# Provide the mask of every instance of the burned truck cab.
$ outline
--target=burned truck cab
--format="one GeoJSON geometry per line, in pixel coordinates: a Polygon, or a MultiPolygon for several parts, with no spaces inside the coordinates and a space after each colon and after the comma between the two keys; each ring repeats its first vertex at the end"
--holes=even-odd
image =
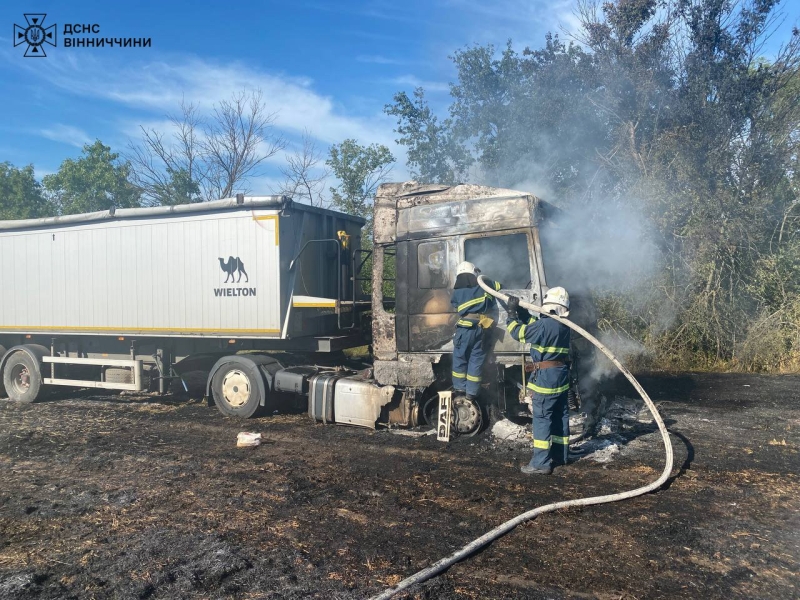
{"type": "MultiPolygon", "coordinates": [[[[501,283],[504,291],[539,305],[547,286],[538,225],[557,210],[530,193],[476,185],[440,186],[408,182],[381,185],[375,200],[373,275],[373,328],[374,376],[378,383],[416,389],[428,397],[450,385],[450,365],[457,314],[450,303],[457,264],[465,260],[472,262],[488,277],[501,283]],[[394,299],[387,298],[394,283],[394,299]]],[[[486,365],[484,381],[494,388],[483,394],[484,401],[497,402],[502,410],[518,400],[512,380],[521,380],[521,369],[527,349],[506,332],[506,312],[499,306],[491,316],[496,324],[491,330],[492,362],[486,365]]]]}

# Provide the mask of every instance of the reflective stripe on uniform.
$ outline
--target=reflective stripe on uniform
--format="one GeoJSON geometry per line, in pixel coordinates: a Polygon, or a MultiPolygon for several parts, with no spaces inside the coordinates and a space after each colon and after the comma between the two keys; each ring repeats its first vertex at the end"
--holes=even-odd
{"type": "Polygon", "coordinates": [[[468,381],[477,382],[481,382],[482,378],[481,376],[477,376],[467,375],[466,377],[468,381]]]}
{"type": "Polygon", "coordinates": [[[499,282],[495,282],[495,290],[498,291],[501,289],[501,286],[499,282]]]}
{"type": "Polygon", "coordinates": [[[569,444],[569,437],[567,436],[565,437],[561,436],[551,435],[552,441],[554,444],[567,445],[569,444]]]}
{"type": "Polygon", "coordinates": [[[453,377],[458,378],[464,378],[466,377],[466,373],[461,373],[453,371],[452,374],[453,377]]]}
{"type": "MultiPolygon", "coordinates": [[[[509,334],[513,334],[512,330],[519,325],[521,327],[521,331],[525,331],[527,326],[536,322],[538,318],[531,316],[527,324],[523,325],[519,321],[513,320],[508,323],[506,328],[509,334]]],[[[524,336],[517,338],[524,344],[524,336]]],[[[533,346],[533,348],[539,349],[541,347],[533,346]]]]}
{"type": "Polygon", "coordinates": [[[569,348],[557,347],[545,347],[533,344],[532,344],[531,348],[542,353],[569,354],[569,348]]]}
{"type": "Polygon", "coordinates": [[[534,448],[542,449],[547,450],[550,448],[550,441],[548,440],[540,440],[534,439],[533,444],[534,448]]]}
{"type": "Polygon", "coordinates": [[[457,310],[460,312],[465,309],[470,307],[481,303],[485,300],[485,296],[473,299],[459,305],[457,310]]]}
{"type": "Polygon", "coordinates": [[[475,324],[475,322],[468,320],[463,319],[459,319],[457,322],[458,325],[465,327],[473,327],[475,324]]]}
{"type": "Polygon", "coordinates": [[[538,386],[531,382],[527,383],[527,387],[537,393],[544,394],[558,394],[569,390],[570,384],[568,383],[564,385],[557,388],[547,388],[538,386]]]}
{"type": "Polygon", "coordinates": [[[525,343],[525,334],[527,326],[528,325],[522,325],[519,330],[518,333],[518,339],[521,343],[525,343]]]}

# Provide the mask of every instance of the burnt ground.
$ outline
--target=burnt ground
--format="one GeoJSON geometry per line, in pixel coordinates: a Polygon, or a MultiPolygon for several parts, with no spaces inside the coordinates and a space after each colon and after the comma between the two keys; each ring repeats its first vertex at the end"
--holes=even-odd
{"type": "MultiPolygon", "coordinates": [[[[243,423],[225,419],[201,401],[68,393],[28,407],[0,401],[0,598],[365,598],[438,559],[516,514],[551,501],[625,490],[655,479],[663,466],[660,436],[647,426],[631,433],[623,450],[610,464],[582,460],[543,478],[525,478],[517,468],[529,458],[523,450],[496,446],[488,435],[441,444],[432,436],[413,438],[355,428],[312,424],[306,415],[277,415],[243,423]],[[236,434],[243,430],[262,432],[265,442],[261,447],[236,449],[236,434]]],[[[787,598],[800,596],[800,376],[688,375],[641,378],[668,422],[676,452],[676,470],[667,490],[620,503],[549,514],[522,526],[443,575],[397,597],[434,599],[567,598],[787,598]]]]}

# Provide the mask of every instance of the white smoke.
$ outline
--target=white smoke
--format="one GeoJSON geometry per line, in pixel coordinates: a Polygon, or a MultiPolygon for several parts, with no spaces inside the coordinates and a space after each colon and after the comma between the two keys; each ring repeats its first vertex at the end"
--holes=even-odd
{"type": "MultiPolygon", "coordinates": [[[[616,332],[603,332],[598,335],[599,341],[610,350],[615,357],[622,362],[628,364],[633,359],[650,355],[650,351],[643,345],[639,342],[627,336],[622,335],[616,332]]],[[[596,352],[594,361],[591,369],[588,374],[589,380],[600,381],[617,374],[617,369],[601,352],[596,352]]]]}
{"type": "MultiPolygon", "coordinates": [[[[551,205],[560,209],[553,218],[540,221],[539,230],[547,287],[564,286],[573,297],[598,299],[612,294],[628,315],[636,315],[652,334],[666,330],[673,324],[677,310],[674,302],[668,302],[658,288],[658,282],[663,270],[663,254],[658,245],[658,235],[641,210],[648,199],[617,191],[603,195],[596,180],[584,178],[573,195],[553,189],[551,168],[546,162],[524,157],[507,167],[483,174],[483,180],[492,185],[529,192],[551,205]]],[[[599,333],[601,341],[625,362],[648,355],[646,347],[631,337],[612,332],[599,333]]],[[[598,352],[597,358],[589,377],[598,380],[614,374],[617,369],[598,352]]],[[[594,320],[593,309],[580,302],[590,313],[572,315],[580,324],[591,327],[594,320]]],[[[597,177],[597,168],[586,165],[583,171],[597,177]]],[[[602,316],[607,323],[623,313],[602,316]]]]}

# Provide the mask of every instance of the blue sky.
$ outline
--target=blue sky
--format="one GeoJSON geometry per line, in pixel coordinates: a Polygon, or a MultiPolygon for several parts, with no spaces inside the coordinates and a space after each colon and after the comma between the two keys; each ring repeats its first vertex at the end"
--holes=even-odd
{"type": "MultiPolygon", "coordinates": [[[[245,87],[261,89],[270,110],[276,113],[276,125],[293,146],[307,128],[323,149],[350,136],[364,143],[387,143],[398,159],[392,179],[406,179],[403,150],[394,144],[393,120],[381,112],[396,91],[424,86],[435,107],[443,108],[447,101],[447,84],[455,77],[448,55],[465,45],[492,43],[501,46],[511,37],[517,49],[542,43],[546,31],[572,30],[576,24],[572,0],[545,1],[487,0],[365,1],[226,2],[203,0],[191,2],[60,2],[4,0],[0,12],[0,161],[34,165],[38,177],[57,170],[62,159],[79,155],[82,144],[98,139],[124,153],[129,140],[138,140],[140,124],[167,130],[165,115],[175,112],[183,96],[208,113],[216,102],[245,87]],[[47,59],[23,59],[24,46],[12,47],[13,23],[23,25],[23,12],[48,13],[45,25],[58,24],[59,48],[47,48],[47,59]],[[100,24],[100,37],[152,37],[151,49],[63,49],[63,24],[100,24]]],[[[255,194],[274,191],[283,154],[275,155],[261,177],[250,185],[255,194]]],[[[774,39],[785,39],[800,14],[800,2],[785,3],[786,19],[774,39]]]]}

